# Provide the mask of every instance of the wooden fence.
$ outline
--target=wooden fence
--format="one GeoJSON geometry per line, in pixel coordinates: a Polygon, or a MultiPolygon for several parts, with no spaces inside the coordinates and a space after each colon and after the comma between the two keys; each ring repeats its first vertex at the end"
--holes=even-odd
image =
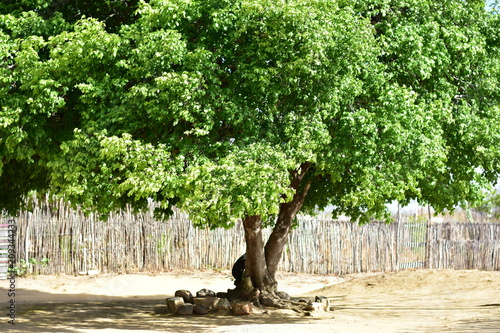
{"type": "MultiPolygon", "coordinates": [[[[35,269],[39,274],[76,274],[94,269],[102,272],[125,273],[142,271],[153,272],[178,269],[229,269],[234,261],[245,252],[243,229],[241,223],[229,230],[221,229],[211,230],[194,228],[185,216],[177,213],[167,222],[156,221],[150,212],[135,215],[129,210],[111,216],[107,222],[100,221],[94,216],[84,216],[80,211],[69,209],[63,202],[55,204],[40,203],[30,212],[20,212],[16,220],[18,229],[17,238],[17,260],[35,258],[39,261],[45,257],[49,259],[49,266],[35,269]]],[[[500,223],[443,223],[411,222],[391,223],[375,222],[361,226],[347,221],[315,220],[301,220],[298,227],[292,231],[282,257],[280,269],[284,271],[323,274],[343,274],[372,271],[392,271],[409,268],[419,268],[500,270],[500,223]]],[[[265,229],[263,234],[266,239],[272,230],[265,229]]]]}

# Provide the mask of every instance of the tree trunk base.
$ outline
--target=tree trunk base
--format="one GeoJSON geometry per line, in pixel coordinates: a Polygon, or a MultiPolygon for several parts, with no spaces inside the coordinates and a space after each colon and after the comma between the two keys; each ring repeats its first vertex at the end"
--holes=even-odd
{"type": "Polygon", "coordinates": [[[309,302],[297,301],[289,299],[288,294],[286,298],[282,298],[281,293],[261,293],[259,297],[259,302],[262,306],[275,308],[280,309],[287,309],[307,315],[310,315],[311,307],[311,303],[309,302]]]}
{"type": "Polygon", "coordinates": [[[231,302],[244,300],[252,302],[254,306],[261,308],[268,307],[279,309],[287,309],[308,315],[311,309],[311,305],[310,302],[295,301],[290,299],[290,297],[286,292],[276,292],[277,284],[272,284],[269,288],[271,291],[254,288],[249,278],[244,278],[238,286],[234,289],[229,289],[227,295],[228,300],[231,302]]]}

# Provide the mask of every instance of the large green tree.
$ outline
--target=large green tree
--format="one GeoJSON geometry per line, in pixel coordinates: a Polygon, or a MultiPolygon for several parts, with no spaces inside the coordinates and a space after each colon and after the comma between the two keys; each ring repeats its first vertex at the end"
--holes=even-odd
{"type": "Polygon", "coordinates": [[[306,0],[287,1],[251,0],[54,1],[26,0],[5,2],[0,5],[0,179],[2,208],[15,211],[29,190],[57,192],[75,203],[104,215],[129,203],[140,210],[152,199],[160,203],[159,212],[166,216],[174,205],[187,211],[195,225],[214,228],[233,226],[236,221],[243,220],[247,250],[246,289],[252,297],[276,292],[276,270],[296,213],[309,212],[332,205],[335,213],[344,213],[362,222],[386,216],[386,203],[397,200],[403,203],[415,198],[439,210],[452,208],[462,200],[475,201],[484,187],[497,181],[500,169],[499,18],[486,10],[483,1],[370,0],[334,1],[306,0]],[[274,228],[266,243],[260,231],[267,226],[274,228]]]}

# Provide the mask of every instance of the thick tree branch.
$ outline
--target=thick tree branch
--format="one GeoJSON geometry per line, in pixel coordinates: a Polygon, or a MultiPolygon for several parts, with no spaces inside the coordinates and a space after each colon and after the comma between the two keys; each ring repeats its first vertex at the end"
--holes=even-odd
{"type": "Polygon", "coordinates": [[[267,267],[270,276],[274,279],[277,268],[282,255],[283,249],[287,241],[289,232],[295,216],[301,208],[309,190],[312,182],[312,177],[309,177],[301,189],[301,184],[305,176],[313,163],[307,162],[302,164],[300,168],[292,172],[292,177],[291,185],[296,191],[292,200],[281,204],[276,224],[265,246],[265,255],[267,267]]]}

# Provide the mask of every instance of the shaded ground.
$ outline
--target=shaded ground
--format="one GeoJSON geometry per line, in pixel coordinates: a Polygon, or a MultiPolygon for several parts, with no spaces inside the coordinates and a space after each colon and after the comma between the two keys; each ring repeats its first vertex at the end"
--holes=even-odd
{"type": "MultiPolygon", "coordinates": [[[[206,332],[367,332],[500,332],[500,272],[410,270],[396,273],[354,274],[345,277],[284,274],[280,277],[280,289],[294,295],[309,297],[320,295],[329,297],[336,311],[325,313],[315,313],[313,317],[306,317],[290,311],[279,310],[267,311],[258,309],[250,316],[240,317],[215,315],[182,317],[167,314],[164,298],[172,296],[177,289],[189,289],[194,293],[204,287],[221,292],[233,287],[229,272],[178,272],[161,274],[156,276],[142,275],[102,276],[97,277],[47,276],[20,278],[16,279],[16,326],[9,325],[7,315],[0,315],[0,332],[206,332]]],[[[7,294],[8,281],[0,280],[0,301],[7,306],[10,298],[7,294]]]]}

